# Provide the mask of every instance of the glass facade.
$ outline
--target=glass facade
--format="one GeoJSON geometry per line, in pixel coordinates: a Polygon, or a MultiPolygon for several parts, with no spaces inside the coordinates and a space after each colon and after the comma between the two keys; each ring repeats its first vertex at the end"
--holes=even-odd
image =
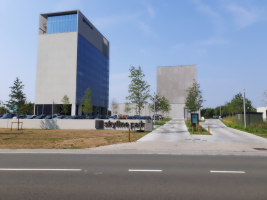
{"type": "Polygon", "coordinates": [[[77,66],[77,79],[76,98],[77,103],[80,104],[80,100],[84,95],[88,87],[90,87],[92,94],[92,102],[93,106],[107,107],[109,98],[109,59],[105,55],[78,33],[78,43],[77,66]]]}
{"type": "Polygon", "coordinates": [[[67,15],[53,16],[47,18],[47,34],[55,33],[70,32],[77,31],[77,14],[71,14],[67,15]]]}

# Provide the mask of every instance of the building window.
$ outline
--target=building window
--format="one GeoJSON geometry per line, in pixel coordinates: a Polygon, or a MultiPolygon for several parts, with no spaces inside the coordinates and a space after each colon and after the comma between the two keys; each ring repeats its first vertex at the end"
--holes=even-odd
{"type": "Polygon", "coordinates": [[[90,87],[92,94],[92,102],[93,106],[108,107],[109,95],[109,59],[105,55],[78,33],[78,43],[77,66],[77,83],[76,94],[77,104],[81,103],[80,100],[83,96],[88,87],[90,87]]]}
{"type": "Polygon", "coordinates": [[[47,18],[47,34],[58,33],[66,32],[70,32],[77,31],[77,14],[70,14],[70,15],[52,16],[47,18]]]}

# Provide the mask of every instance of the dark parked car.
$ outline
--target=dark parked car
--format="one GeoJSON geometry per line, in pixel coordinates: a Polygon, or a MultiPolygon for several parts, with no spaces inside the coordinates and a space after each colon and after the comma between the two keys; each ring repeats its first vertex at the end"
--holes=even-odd
{"type": "MultiPolygon", "coordinates": [[[[133,118],[134,119],[138,120],[139,119],[139,115],[134,115],[133,118]]],[[[140,118],[141,120],[141,115],[140,118]]]]}
{"type": "Polygon", "coordinates": [[[34,118],[32,119],[42,119],[46,117],[46,115],[40,115],[38,116],[37,116],[34,118]]]}
{"type": "Polygon", "coordinates": [[[15,116],[17,115],[12,113],[6,113],[8,114],[4,114],[1,118],[2,119],[11,119],[15,116]]]}
{"type": "Polygon", "coordinates": [[[72,119],[73,116],[65,116],[64,120],[65,119],[72,119]]]}
{"type": "Polygon", "coordinates": [[[45,119],[52,119],[52,117],[53,116],[49,115],[44,118],[45,119]]]}
{"type": "Polygon", "coordinates": [[[103,116],[96,116],[95,119],[103,119],[103,116]]]}
{"type": "Polygon", "coordinates": [[[11,119],[19,119],[17,118],[21,119],[25,119],[25,116],[21,115],[17,116],[15,116],[11,119]]]}
{"type": "Polygon", "coordinates": [[[109,119],[117,119],[117,116],[110,116],[109,119]]]}
{"type": "Polygon", "coordinates": [[[86,116],[85,120],[86,119],[94,119],[94,116],[86,116]]]}
{"type": "MultiPolygon", "coordinates": [[[[163,119],[163,116],[160,114],[156,114],[155,116],[155,120],[163,119]]],[[[154,120],[154,115],[152,117],[154,120]]]]}
{"type": "Polygon", "coordinates": [[[53,119],[64,119],[66,117],[62,115],[60,116],[58,116],[53,119]]]}
{"type": "Polygon", "coordinates": [[[25,119],[32,119],[36,117],[36,115],[27,115],[25,119]]]}
{"type": "Polygon", "coordinates": [[[133,119],[133,116],[127,116],[127,119],[133,119]]]}
{"type": "Polygon", "coordinates": [[[145,116],[143,117],[147,120],[151,120],[151,117],[149,116],[145,116]]]}

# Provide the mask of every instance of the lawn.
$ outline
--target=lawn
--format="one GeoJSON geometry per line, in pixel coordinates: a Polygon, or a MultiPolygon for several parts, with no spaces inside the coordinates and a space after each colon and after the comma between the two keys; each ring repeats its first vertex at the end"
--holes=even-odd
{"type": "MultiPolygon", "coordinates": [[[[16,130],[4,129],[0,129],[0,148],[5,149],[69,149],[81,149],[101,146],[128,142],[128,131],[124,130],[64,130],[60,129],[46,130],[33,129],[29,130],[16,130]]],[[[150,132],[135,132],[131,131],[131,142],[137,141],[139,139],[144,136],[150,132]]]]}
{"type": "Polygon", "coordinates": [[[228,117],[220,119],[226,126],[232,128],[243,131],[259,136],[265,138],[267,138],[267,124],[265,121],[263,124],[259,124],[247,125],[246,129],[243,125],[237,125],[236,122],[236,116],[228,116],[228,117]]]}
{"type": "MultiPolygon", "coordinates": [[[[191,121],[189,120],[185,120],[185,123],[190,134],[193,134],[193,129],[191,125],[191,121]]],[[[202,135],[211,135],[206,129],[202,127],[202,135]]],[[[201,135],[201,134],[197,128],[195,126],[194,128],[194,135],[201,135]]]]}

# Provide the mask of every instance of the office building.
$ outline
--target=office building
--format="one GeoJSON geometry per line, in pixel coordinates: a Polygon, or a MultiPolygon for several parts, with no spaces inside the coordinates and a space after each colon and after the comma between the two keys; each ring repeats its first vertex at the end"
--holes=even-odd
{"type": "MultiPolygon", "coordinates": [[[[190,87],[192,87],[194,81],[197,81],[197,69],[196,65],[182,65],[178,66],[157,67],[157,95],[163,96],[169,100],[171,106],[171,110],[167,113],[165,113],[165,117],[185,119],[191,117],[186,108],[185,109],[185,104],[188,93],[186,90],[190,87]]],[[[114,114],[127,114],[131,116],[138,114],[135,110],[135,105],[131,105],[132,109],[127,113],[125,111],[125,104],[118,104],[118,108],[111,113],[114,114]]],[[[154,103],[149,103],[144,106],[141,113],[142,116],[151,116],[154,114],[150,106],[154,103]]],[[[158,114],[162,114],[160,111],[158,114]]]]}
{"type": "Polygon", "coordinates": [[[105,114],[105,107],[108,107],[109,103],[109,42],[83,14],[78,10],[72,11],[40,14],[39,19],[38,53],[37,62],[35,104],[35,114],[52,114],[52,106],[55,113],[61,111],[60,105],[62,104],[62,100],[65,95],[69,96],[70,108],[68,114],[75,115],[82,115],[81,99],[89,86],[92,92],[92,103],[94,107],[94,114],[101,114],[105,114]]]}
{"type": "Polygon", "coordinates": [[[187,109],[185,108],[185,104],[188,93],[187,91],[189,87],[192,87],[194,81],[197,81],[197,69],[196,65],[182,65],[178,66],[175,66],[157,67],[157,93],[162,96],[163,96],[168,99],[171,105],[171,110],[168,115],[172,118],[185,118],[190,117],[189,113],[187,113],[187,109]]]}

